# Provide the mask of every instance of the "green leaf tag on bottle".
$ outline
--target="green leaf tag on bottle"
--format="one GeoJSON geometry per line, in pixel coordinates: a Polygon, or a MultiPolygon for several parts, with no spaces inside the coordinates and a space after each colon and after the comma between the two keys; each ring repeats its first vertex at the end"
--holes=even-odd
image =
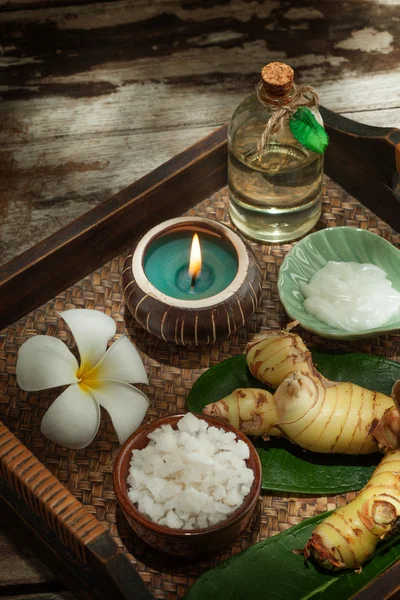
{"type": "Polygon", "coordinates": [[[293,135],[303,146],[312,151],[319,154],[323,154],[328,146],[329,138],[324,128],[320,125],[311,111],[305,107],[299,107],[290,119],[289,123],[290,129],[293,135]]]}

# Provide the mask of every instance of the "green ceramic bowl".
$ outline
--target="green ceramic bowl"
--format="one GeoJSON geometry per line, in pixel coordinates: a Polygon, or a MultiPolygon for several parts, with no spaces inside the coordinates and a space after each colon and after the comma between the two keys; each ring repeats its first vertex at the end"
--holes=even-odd
{"type": "Polygon", "coordinates": [[[278,290],[281,301],[288,315],[294,320],[298,320],[301,326],[305,329],[326,338],[347,339],[355,339],[365,337],[371,337],[379,334],[396,330],[400,328],[400,318],[394,318],[380,327],[358,332],[348,332],[334,328],[320,321],[305,311],[303,307],[304,298],[300,291],[300,285],[308,282],[313,274],[331,260],[348,262],[371,263],[383,269],[396,290],[400,292],[400,250],[381,237],[366,230],[349,227],[337,227],[326,229],[310,234],[296,244],[287,255],[280,269],[278,281],[278,290]]]}

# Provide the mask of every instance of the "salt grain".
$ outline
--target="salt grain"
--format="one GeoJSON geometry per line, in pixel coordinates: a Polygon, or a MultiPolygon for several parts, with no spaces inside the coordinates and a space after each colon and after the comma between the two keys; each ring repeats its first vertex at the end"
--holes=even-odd
{"type": "Polygon", "coordinates": [[[249,458],[249,448],[242,440],[238,440],[233,432],[228,432],[209,425],[205,420],[199,419],[189,412],[177,424],[178,429],[174,430],[170,425],[164,425],[148,435],[150,441],[144,450],[133,450],[128,481],[128,495],[132,503],[151,520],[170,528],[191,530],[208,527],[224,520],[241,505],[250,491],[254,478],[254,472],[246,466],[245,460],[249,458]]]}

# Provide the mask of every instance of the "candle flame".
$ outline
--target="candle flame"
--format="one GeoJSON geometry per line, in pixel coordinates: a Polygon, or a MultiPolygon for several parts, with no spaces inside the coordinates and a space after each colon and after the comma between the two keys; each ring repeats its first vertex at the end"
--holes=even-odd
{"type": "Polygon", "coordinates": [[[200,245],[198,234],[194,234],[192,241],[191,249],[190,254],[189,271],[189,275],[192,279],[193,285],[196,278],[200,273],[202,265],[202,261],[200,245]]]}

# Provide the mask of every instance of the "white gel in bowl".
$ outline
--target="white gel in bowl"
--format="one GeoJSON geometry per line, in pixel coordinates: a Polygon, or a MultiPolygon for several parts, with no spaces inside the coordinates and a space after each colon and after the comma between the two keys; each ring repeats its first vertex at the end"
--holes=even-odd
{"type": "Polygon", "coordinates": [[[400,293],[394,289],[385,272],[374,264],[361,264],[353,262],[338,262],[330,261],[312,276],[308,284],[301,285],[300,290],[305,298],[304,307],[307,312],[330,326],[347,331],[358,332],[378,327],[388,322],[394,317],[400,317],[400,293]]]}

